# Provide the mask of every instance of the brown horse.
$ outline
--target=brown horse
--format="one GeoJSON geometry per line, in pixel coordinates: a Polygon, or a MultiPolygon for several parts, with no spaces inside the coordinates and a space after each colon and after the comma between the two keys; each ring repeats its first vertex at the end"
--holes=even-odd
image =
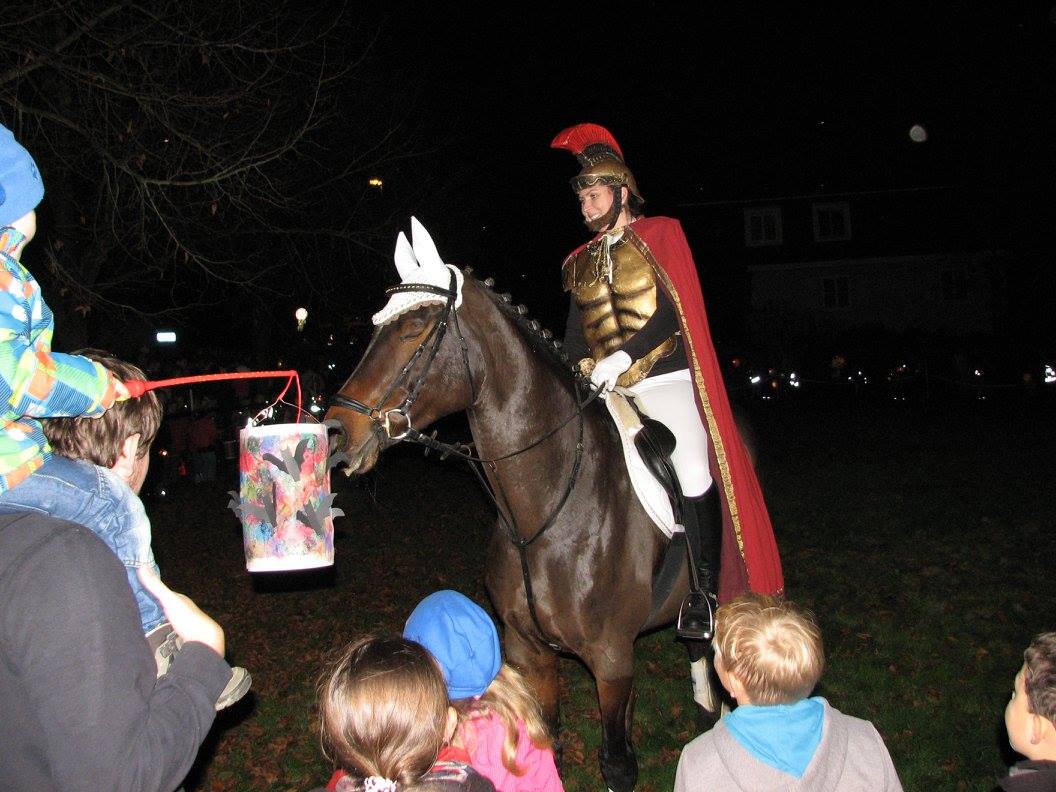
{"type": "Polygon", "coordinates": [[[464,410],[500,515],[487,549],[485,584],[503,626],[506,659],[527,674],[536,689],[546,719],[556,735],[558,712],[557,650],[571,652],[583,660],[595,678],[603,730],[600,764],[607,785],[618,792],[634,789],[638,769],[632,745],[634,644],[641,632],[673,622],[689,584],[685,563],[672,593],[654,607],[652,584],[668,543],[639,504],[623,463],[620,442],[607,412],[598,404],[583,405],[586,391],[556,343],[523,317],[524,311],[469,275],[435,261],[424,263],[436,250],[420,240],[416,225],[414,251],[422,268],[418,275],[401,266],[404,282],[392,300],[405,300],[383,316],[361,361],[332,401],[328,416],[344,426],[350,473],[361,474],[373,467],[382,449],[398,441],[422,436],[416,432],[442,416],[464,410]]]}

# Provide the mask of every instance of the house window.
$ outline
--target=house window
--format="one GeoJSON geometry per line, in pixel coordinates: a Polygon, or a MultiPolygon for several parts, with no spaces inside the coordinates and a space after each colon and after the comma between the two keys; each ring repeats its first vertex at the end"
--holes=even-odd
{"type": "Polygon", "coordinates": [[[947,301],[963,300],[967,295],[968,291],[966,274],[964,270],[959,268],[946,268],[941,271],[940,279],[942,298],[947,301]]]}
{"type": "Polygon", "coordinates": [[[836,276],[838,277],[822,278],[822,300],[823,308],[831,310],[848,308],[850,304],[849,295],[849,280],[847,276],[836,276]]]}
{"type": "Polygon", "coordinates": [[[851,236],[851,231],[849,205],[845,201],[835,203],[814,203],[813,208],[814,241],[821,242],[850,240],[851,236]]]}
{"type": "Polygon", "coordinates": [[[745,246],[757,246],[780,245],[782,241],[782,216],[780,207],[752,207],[744,210],[745,235],[745,246]]]}

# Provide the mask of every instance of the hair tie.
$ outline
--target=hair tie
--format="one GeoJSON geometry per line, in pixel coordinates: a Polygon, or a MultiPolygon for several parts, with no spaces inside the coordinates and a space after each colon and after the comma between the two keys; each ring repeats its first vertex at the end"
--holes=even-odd
{"type": "Polygon", "coordinates": [[[397,788],[397,782],[380,776],[369,776],[364,779],[364,792],[396,792],[397,788]]]}

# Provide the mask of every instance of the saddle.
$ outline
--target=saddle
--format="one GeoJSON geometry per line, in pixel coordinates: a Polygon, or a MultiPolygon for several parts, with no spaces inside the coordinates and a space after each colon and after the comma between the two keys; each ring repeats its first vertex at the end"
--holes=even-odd
{"type": "Polygon", "coordinates": [[[675,523],[685,529],[672,536],[661,565],[653,577],[651,612],[647,623],[651,623],[653,618],[671,593],[683,564],[688,563],[690,578],[690,593],[684,600],[679,614],[676,632],[680,638],[692,641],[706,641],[711,639],[713,630],[714,599],[701,586],[697,559],[701,550],[696,512],[692,505],[688,506],[670,457],[677,444],[675,436],[666,425],[642,413],[633,399],[626,399],[637,415],[642,426],[634,436],[634,445],[644,465],[668,494],[675,523]]]}
{"type": "Polygon", "coordinates": [[[633,402],[631,402],[639,417],[642,427],[634,437],[635,447],[647,469],[666,491],[671,501],[675,522],[683,526],[684,500],[678,479],[670,459],[677,442],[673,432],[664,424],[643,414],[633,402]]]}

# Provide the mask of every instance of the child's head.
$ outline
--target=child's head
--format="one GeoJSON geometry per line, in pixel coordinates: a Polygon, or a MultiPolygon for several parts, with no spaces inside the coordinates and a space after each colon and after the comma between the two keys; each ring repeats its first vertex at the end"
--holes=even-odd
{"type": "MultiPolygon", "coordinates": [[[[117,403],[98,418],[55,418],[42,421],[45,434],[54,452],[69,458],[86,460],[100,466],[112,469],[124,478],[136,492],[141,487],[149,465],[149,449],[159,429],[162,417],[162,409],[159,399],[152,391],[148,391],[143,396],[117,403]]],[[[85,349],[77,353],[99,363],[122,381],[147,379],[141,369],[99,350],[85,349]]]]}
{"type": "Polygon", "coordinates": [[[1038,634],[1024,652],[1024,663],[1014,679],[1013,693],[1005,712],[1005,722],[1010,744],[1016,751],[1032,760],[1056,760],[1056,632],[1038,634]]]}
{"type": "Polygon", "coordinates": [[[492,620],[484,610],[462,594],[448,589],[432,593],[421,601],[408,618],[404,631],[404,637],[421,644],[432,654],[442,669],[451,701],[482,696],[496,677],[502,664],[498,633],[492,620]]]}
{"type": "Polygon", "coordinates": [[[0,227],[13,226],[27,236],[27,240],[32,237],[36,227],[34,210],[43,198],[44,186],[34,160],[27,150],[15,140],[13,132],[0,124],[0,227]]]}
{"type": "Polygon", "coordinates": [[[505,726],[502,754],[503,765],[514,775],[522,775],[529,769],[516,764],[521,723],[536,748],[550,748],[551,741],[534,694],[528,682],[516,669],[502,662],[498,634],[493,621],[482,608],[457,591],[443,590],[426,596],[412,612],[405,626],[404,637],[419,643],[433,655],[443,671],[449,696],[461,722],[470,721],[486,712],[496,715],[505,726]]]}
{"type": "Polygon", "coordinates": [[[824,667],[824,653],[820,632],[812,617],[787,601],[764,595],[745,594],[723,605],[717,610],[715,642],[716,666],[724,685],[743,703],[758,705],[790,704],[806,698],[819,680],[824,667]],[[736,690],[743,692],[743,702],[736,690]]]}
{"type": "Polygon", "coordinates": [[[321,736],[324,750],[344,770],[363,779],[374,777],[397,782],[401,786],[410,786],[428,772],[455,725],[455,717],[449,706],[443,677],[435,661],[423,647],[403,638],[368,635],[351,643],[324,675],[320,683],[319,698],[321,736]]]}

